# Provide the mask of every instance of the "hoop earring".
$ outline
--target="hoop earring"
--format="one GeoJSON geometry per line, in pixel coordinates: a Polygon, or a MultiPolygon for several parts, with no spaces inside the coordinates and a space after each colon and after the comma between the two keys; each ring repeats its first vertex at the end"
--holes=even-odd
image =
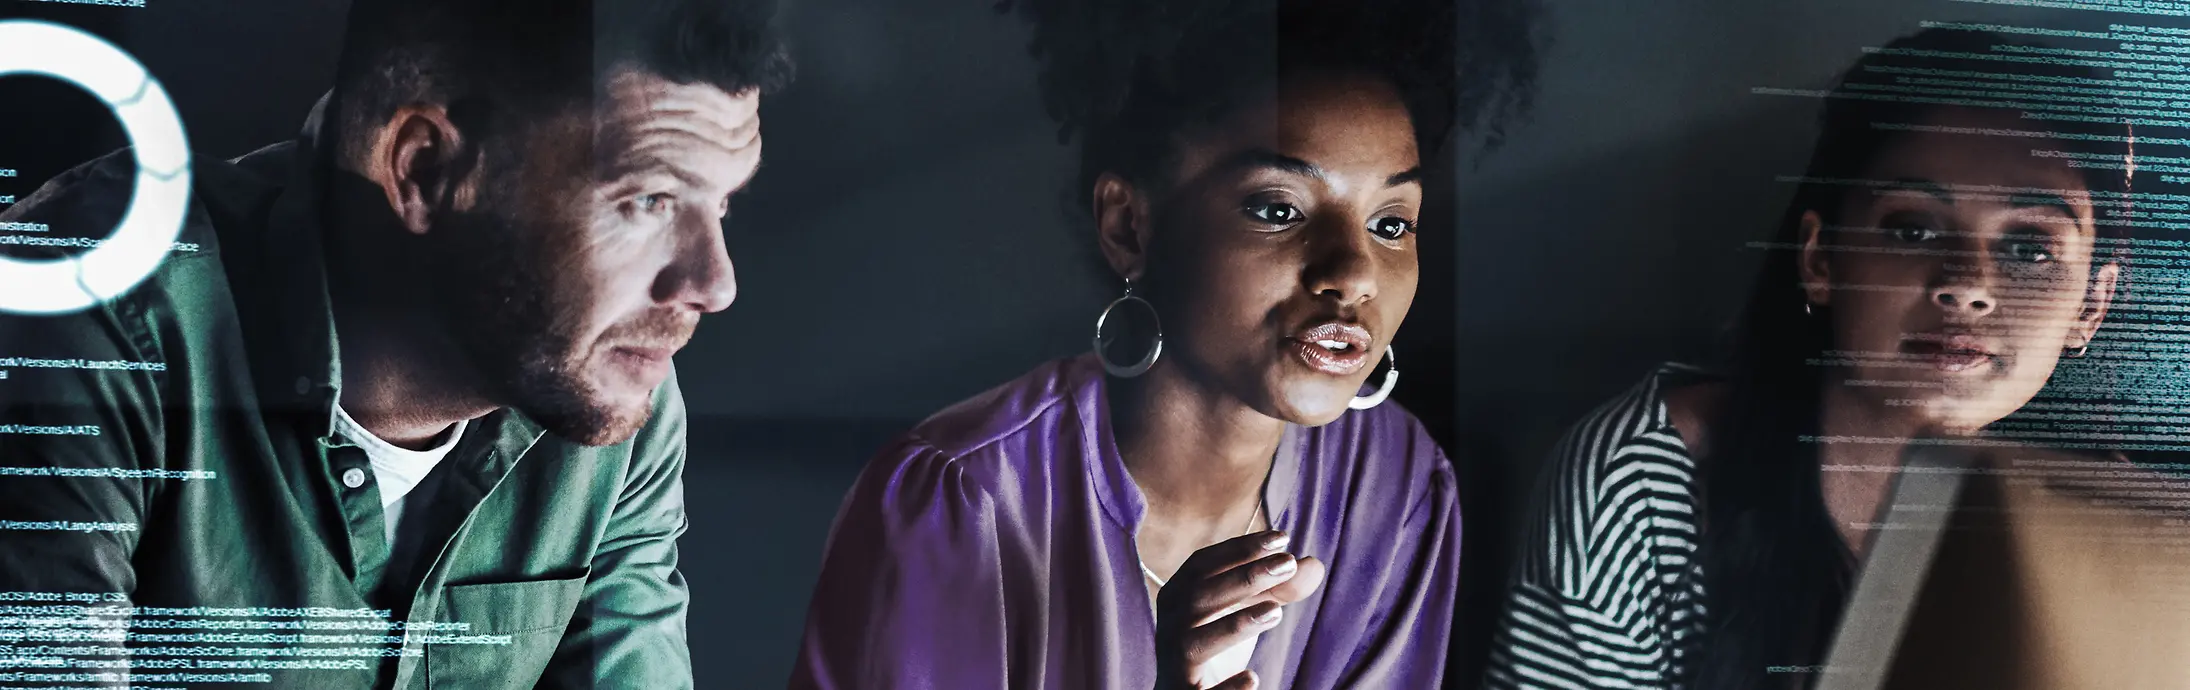
{"type": "Polygon", "coordinates": [[[1110,303],[1099,315],[1092,344],[1095,355],[1109,374],[1123,378],[1133,378],[1146,373],[1158,359],[1162,351],[1163,337],[1160,319],[1151,304],[1141,297],[1134,295],[1132,283],[1127,280],[1125,294],[1110,303]],[[1112,362],[1105,354],[1106,346],[1115,339],[1115,335],[1105,336],[1104,327],[1113,310],[1129,301],[1135,302],[1148,311],[1150,321],[1156,324],[1154,341],[1139,361],[1123,365],[1112,362]]]}
{"type": "Polygon", "coordinates": [[[2087,342],[2068,352],[2067,356],[2071,358],[2082,358],[2088,353],[2089,347],[2089,343],[2087,342]]]}
{"type": "Polygon", "coordinates": [[[1366,410],[1374,407],[1385,401],[1395,388],[1399,377],[1399,373],[1396,367],[1396,355],[1394,349],[1388,345],[1383,357],[1388,361],[1386,374],[1382,383],[1377,391],[1366,397],[1358,396],[1352,398],[1348,404],[1349,408],[1355,410],[1366,410]]]}
{"type": "Polygon", "coordinates": [[[1814,307],[1812,303],[1805,301],[1803,309],[1806,316],[1814,316],[1814,307]]]}

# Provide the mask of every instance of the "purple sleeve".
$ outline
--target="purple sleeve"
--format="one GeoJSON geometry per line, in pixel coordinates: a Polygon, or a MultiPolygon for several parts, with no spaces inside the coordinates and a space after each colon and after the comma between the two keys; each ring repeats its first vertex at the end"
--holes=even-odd
{"type": "Polygon", "coordinates": [[[1339,688],[1437,688],[1442,684],[1455,607],[1460,559],[1461,524],[1454,478],[1439,452],[1429,491],[1409,513],[1402,528],[1389,543],[1388,559],[1381,572],[1394,576],[1378,594],[1372,611],[1365,612],[1373,621],[1339,688]]]}
{"type": "Polygon", "coordinates": [[[1000,689],[1007,685],[1005,662],[1008,637],[1004,619],[995,506],[988,492],[968,475],[965,467],[922,443],[907,440],[885,452],[867,467],[842,505],[827,544],[790,687],[797,689],[1000,689]]]}

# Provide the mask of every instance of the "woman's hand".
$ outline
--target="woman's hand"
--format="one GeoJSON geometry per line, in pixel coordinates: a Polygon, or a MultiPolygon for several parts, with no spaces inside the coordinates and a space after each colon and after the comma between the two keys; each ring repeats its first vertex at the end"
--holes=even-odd
{"type": "Polygon", "coordinates": [[[1158,690],[1185,690],[1202,689],[1243,690],[1256,687],[1259,679],[1250,671],[1241,671],[1227,678],[1214,678],[1210,663],[1222,653],[1246,642],[1282,621],[1283,606],[1306,598],[1322,584],[1327,569],[1314,557],[1298,558],[1284,551],[1290,540],[1282,531],[1266,531],[1223,541],[1194,552],[1158,594],[1155,637],[1157,650],[1158,690]]]}

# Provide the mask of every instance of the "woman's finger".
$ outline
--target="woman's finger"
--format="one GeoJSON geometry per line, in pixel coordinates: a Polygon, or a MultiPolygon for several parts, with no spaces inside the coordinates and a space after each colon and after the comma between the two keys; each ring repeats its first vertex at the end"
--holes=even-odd
{"type": "Polygon", "coordinates": [[[1190,555],[1173,576],[1173,580],[1200,580],[1211,574],[1226,571],[1274,552],[1282,551],[1291,541],[1283,531],[1271,530],[1237,537],[1202,548],[1190,555]]]}
{"type": "Polygon", "coordinates": [[[1195,627],[1185,632],[1181,638],[1187,668],[1197,668],[1224,652],[1277,625],[1283,619],[1283,609],[1276,602],[1262,602],[1225,616],[1205,625],[1195,627]]]}
{"type": "Polygon", "coordinates": [[[1289,604],[1303,600],[1316,591],[1323,584],[1328,571],[1326,564],[1313,557],[1302,557],[1298,559],[1296,573],[1273,586],[1265,594],[1268,598],[1281,604],[1289,604]]]}
{"type": "Polygon", "coordinates": [[[1224,571],[1210,575],[1191,587],[1191,599],[1187,614],[1191,625],[1200,625],[1265,599],[1265,593],[1295,577],[1301,564],[1291,553],[1278,552],[1224,571]]]}

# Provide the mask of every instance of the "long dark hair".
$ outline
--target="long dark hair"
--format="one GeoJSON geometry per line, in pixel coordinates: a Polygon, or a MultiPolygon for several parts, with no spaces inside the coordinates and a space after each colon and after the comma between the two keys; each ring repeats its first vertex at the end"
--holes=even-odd
{"type": "MultiPolygon", "coordinates": [[[[1927,94],[1875,87],[1912,73],[1966,75],[1999,69],[2001,63],[1972,58],[2012,41],[1994,33],[1956,28],[1931,28],[1895,41],[1863,57],[1841,75],[1822,108],[1820,132],[1807,169],[1778,227],[1778,236],[1733,331],[1731,353],[1724,365],[1729,393],[1710,421],[1715,436],[1699,470],[1704,522],[1700,552],[1706,599],[1705,630],[1697,649],[1683,650],[1693,688],[1752,688],[1771,684],[1766,667],[1818,665],[1851,586],[1856,567],[1822,499],[1818,447],[1804,438],[1817,436],[1826,368],[1816,364],[1833,344],[1825,317],[1808,313],[1793,248],[1800,245],[1800,221],[1805,212],[1819,213],[1829,238],[1844,196],[1861,188],[1852,184],[1881,152],[1908,133],[1905,127],[1932,109],[1947,107],[2022,109],[2023,103],[1939,92],[1927,94]]],[[[2058,132],[2045,141],[2080,154],[2121,157],[2124,124],[2039,116],[2031,129],[2058,132]]],[[[2082,168],[2096,203],[2125,203],[2126,175],[2102,165],[2082,168]]],[[[2125,226],[2101,219],[2099,247],[2119,251],[2125,226]]],[[[2098,79],[2096,69],[2048,65],[2043,72],[2054,77],[2098,79]]],[[[2094,269],[2115,257],[2094,254],[2094,269]]],[[[2018,75],[2039,72],[2019,65],[2018,75]]]]}

